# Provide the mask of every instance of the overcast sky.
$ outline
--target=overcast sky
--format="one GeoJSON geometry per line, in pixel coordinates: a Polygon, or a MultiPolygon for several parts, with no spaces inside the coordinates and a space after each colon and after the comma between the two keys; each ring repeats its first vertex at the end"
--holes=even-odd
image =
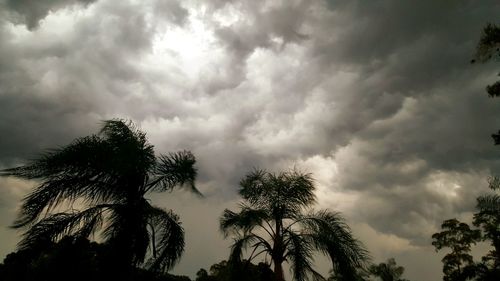
{"type": "MultiPolygon", "coordinates": [[[[306,0],[232,1],[215,0],[197,1],[154,0],[149,1],[73,0],[0,0],[0,168],[22,164],[45,149],[65,145],[75,138],[97,132],[101,119],[130,118],[144,130],[158,153],[187,149],[193,151],[198,160],[198,187],[207,196],[203,201],[183,193],[162,195],[153,198],[156,204],[177,210],[187,231],[187,251],[173,273],[194,276],[197,270],[227,258],[229,244],[218,231],[217,219],[225,207],[235,208],[239,179],[256,166],[278,172],[295,166],[314,175],[318,189],[319,207],[343,212],[357,237],[365,243],[377,263],[392,257],[406,268],[406,277],[413,281],[441,280],[441,255],[434,252],[430,238],[443,220],[455,217],[469,222],[477,195],[487,191],[487,177],[500,171],[500,151],[489,136],[500,127],[499,100],[488,98],[483,88],[497,78],[496,64],[470,65],[482,27],[498,20],[500,5],[498,1],[311,1],[306,0]]],[[[19,201],[30,189],[33,183],[0,177],[0,259],[15,249],[19,234],[7,228],[15,216],[19,201]]],[[[329,264],[318,259],[319,270],[326,274],[329,264]]]]}

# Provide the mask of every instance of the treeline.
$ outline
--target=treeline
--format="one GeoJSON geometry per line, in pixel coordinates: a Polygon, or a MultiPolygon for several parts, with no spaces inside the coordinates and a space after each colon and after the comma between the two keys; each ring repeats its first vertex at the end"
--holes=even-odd
{"type": "MultiPolygon", "coordinates": [[[[82,281],[94,280],[99,281],[118,280],[118,274],[113,270],[114,266],[110,265],[113,261],[109,259],[109,249],[107,245],[94,242],[84,238],[66,236],[57,242],[45,241],[29,249],[21,250],[8,254],[0,266],[0,280],[7,281],[29,281],[42,280],[61,281],[65,280],[82,281]]],[[[188,277],[159,272],[152,272],[138,266],[129,272],[127,276],[120,276],[119,280],[164,281],[273,281],[276,277],[269,264],[264,262],[254,264],[247,260],[243,260],[239,262],[230,262],[223,260],[207,269],[201,268],[196,273],[196,277],[192,280],[188,277]]],[[[404,268],[397,265],[394,259],[390,259],[386,262],[371,266],[366,270],[358,270],[358,275],[354,281],[370,280],[377,277],[384,281],[407,281],[401,278],[404,272],[404,268]]],[[[331,271],[327,281],[333,281],[346,280],[339,274],[331,271]]]]}
{"type": "MultiPolygon", "coordinates": [[[[168,281],[192,281],[188,276],[179,276],[161,272],[154,272],[138,267],[128,271],[126,275],[117,274],[113,269],[113,260],[109,260],[109,247],[104,244],[100,244],[81,237],[73,237],[67,236],[57,242],[45,241],[29,249],[20,250],[7,255],[0,267],[0,280],[7,281],[29,281],[42,280],[61,281],[65,280],[84,281],[94,280],[99,281],[119,280],[168,281]]],[[[226,260],[211,266],[209,270],[201,269],[196,273],[195,281],[227,281],[231,280],[252,281],[269,281],[274,280],[274,273],[266,263],[255,265],[246,261],[230,266],[226,260]]]]}

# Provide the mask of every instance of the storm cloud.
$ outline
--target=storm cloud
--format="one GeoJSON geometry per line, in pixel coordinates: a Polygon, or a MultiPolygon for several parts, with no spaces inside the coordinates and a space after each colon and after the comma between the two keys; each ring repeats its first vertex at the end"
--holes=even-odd
{"type": "MultiPolygon", "coordinates": [[[[420,1],[411,3],[398,1],[109,1],[15,1],[7,0],[0,3],[0,167],[19,165],[46,149],[65,145],[75,138],[97,132],[101,120],[112,118],[130,118],[146,132],[157,153],[189,148],[197,156],[199,173],[198,185],[208,199],[199,201],[181,193],[178,200],[171,200],[171,195],[154,197],[158,204],[177,209],[186,227],[188,248],[182,262],[174,271],[193,276],[200,267],[207,267],[227,256],[229,243],[217,231],[217,219],[224,207],[235,205],[239,179],[256,166],[276,171],[294,167],[311,172],[316,179],[320,206],[344,212],[357,235],[367,244],[377,261],[393,256],[404,265],[411,280],[437,280],[440,275],[440,258],[430,246],[430,238],[443,220],[454,217],[468,220],[474,210],[475,198],[487,190],[487,177],[500,171],[499,151],[489,137],[500,125],[498,101],[487,97],[484,87],[496,79],[495,64],[470,65],[482,27],[498,19],[500,4],[495,1],[420,1]]],[[[32,183],[0,178],[0,239],[0,257],[14,249],[18,234],[6,228],[14,218],[16,208],[32,183]]],[[[325,262],[321,272],[329,271],[325,262]]]]}

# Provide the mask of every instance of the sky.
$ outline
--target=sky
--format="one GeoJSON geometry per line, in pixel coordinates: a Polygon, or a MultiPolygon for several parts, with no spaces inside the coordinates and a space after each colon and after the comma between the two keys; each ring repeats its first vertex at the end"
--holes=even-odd
{"type": "MultiPolygon", "coordinates": [[[[405,277],[413,281],[441,280],[441,255],[431,247],[431,235],[438,231],[443,220],[455,217],[470,223],[477,196],[488,191],[487,178],[500,170],[499,151],[490,136],[500,125],[499,100],[488,98],[484,87],[497,79],[498,67],[495,63],[471,64],[482,28],[488,22],[498,21],[499,1],[382,1],[264,0],[260,1],[186,0],[115,1],[107,0],[0,0],[0,169],[20,165],[47,149],[64,146],[74,139],[97,132],[103,119],[120,118],[132,120],[144,131],[158,154],[187,149],[197,157],[198,187],[206,198],[200,199],[183,192],[154,195],[151,199],[158,205],[175,210],[180,216],[186,231],[186,250],[174,273],[194,276],[197,270],[228,258],[230,241],[218,231],[218,219],[225,207],[235,210],[238,200],[238,181],[254,168],[262,168],[277,172],[293,168],[312,173],[317,187],[318,207],[342,212],[357,238],[364,242],[376,263],[392,257],[406,268],[405,277]]],[[[8,228],[14,219],[22,197],[28,194],[35,183],[0,177],[0,259],[15,249],[20,233],[8,228]]],[[[328,272],[328,262],[318,257],[317,268],[324,273],[328,272]]]]}

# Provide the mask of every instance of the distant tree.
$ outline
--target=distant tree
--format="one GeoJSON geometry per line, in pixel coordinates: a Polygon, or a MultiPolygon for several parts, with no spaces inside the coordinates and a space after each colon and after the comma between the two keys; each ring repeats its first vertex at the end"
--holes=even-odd
{"type": "Polygon", "coordinates": [[[276,174],[261,170],[256,170],[245,177],[240,183],[241,188],[239,192],[245,201],[240,204],[240,209],[238,213],[226,209],[220,220],[220,226],[225,236],[234,236],[234,242],[231,249],[229,262],[240,261],[244,249],[251,248],[250,260],[261,254],[266,254],[271,260],[274,265],[275,280],[284,281],[283,262],[289,262],[294,280],[302,281],[311,278],[317,279],[324,279],[321,275],[312,268],[313,251],[316,250],[329,256],[332,262],[334,271],[340,273],[347,278],[351,278],[355,276],[357,268],[364,268],[369,258],[368,253],[360,242],[353,237],[349,228],[340,214],[326,210],[305,212],[315,203],[314,184],[311,175],[295,171],[284,172],[276,174]]]}
{"type": "Polygon", "coordinates": [[[244,260],[238,263],[229,263],[225,260],[210,266],[210,274],[204,268],[200,269],[197,273],[196,281],[270,281],[274,280],[274,274],[267,264],[262,262],[256,265],[247,260],[244,260]]]}
{"type": "Polygon", "coordinates": [[[500,59],[500,27],[495,24],[487,23],[483,29],[478,43],[476,47],[476,52],[475,57],[472,61],[473,63],[477,61],[483,63],[488,61],[492,59],[500,59]]]}
{"type": "Polygon", "coordinates": [[[373,275],[378,277],[383,281],[406,281],[408,280],[404,279],[401,278],[404,272],[404,267],[402,266],[398,266],[394,258],[389,258],[386,263],[381,263],[377,265],[372,265],[369,270],[369,272],[373,275]]]}
{"type": "MultiPolygon", "coordinates": [[[[435,240],[433,243],[438,251],[443,247],[449,247],[453,249],[451,253],[445,256],[443,260],[445,276],[449,280],[460,280],[471,279],[474,275],[478,281],[500,280],[500,198],[498,194],[489,194],[477,197],[477,203],[476,207],[477,211],[474,215],[473,224],[481,229],[482,233],[478,230],[470,230],[469,226],[456,220],[449,220],[444,222],[442,228],[448,228],[448,230],[432,235],[435,240]],[[482,262],[474,264],[470,253],[470,245],[475,244],[477,240],[490,241],[493,248],[486,256],[482,257],[482,262]],[[445,271],[449,272],[448,276],[445,271]]],[[[482,33],[477,46],[475,57],[471,63],[479,62],[484,63],[492,59],[500,61],[500,27],[494,24],[488,23],[483,29],[482,33]]],[[[495,83],[486,87],[486,91],[490,97],[500,97],[500,81],[496,81],[495,83]]],[[[493,190],[499,190],[500,184],[500,179],[496,177],[492,177],[490,181],[490,188],[493,190]]],[[[500,132],[492,135],[495,145],[500,145],[500,132]]]]}
{"type": "Polygon", "coordinates": [[[95,280],[97,277],[98,262],[96,258],[98,249],[95,244],[91,243],[85,239],[75,239],[67,237],[56,244],[50,241],[41,242],[30,249],[26,249],[13,253],[8,254],[0,267],[0,280],[9,281],[41,280],[55,280],[53,281],[65,280],[70,276],[74,275],[74,280],[95,280]]]}
{"type": "Polygon", "coordinates": [[[184,151],[156,157],[152,145],[147,141],[145,133],[136,128],[132,123],[121,120],[107,120],[98,134],[77,139],[65,147],[52,150],[23,166],[1,171],[0,175],[39,180],[39,184],[31,194],[24,198],[20,213],[12,227],[26,229],[18,249],[28,249],[42,240],[56,241],[66,235],[81,237],[88,237],[95,232],[100,230],[105,242],[110,246],[109,256],[110,266],[116,267],[116,271],[125,275],[129,274],[124,268],[132,268],[145,262],[146,267],[155,271],[169,270],[179,260],[184,248],[184,232],[177,215],[170,211],[152,205],[145,197],[146,193],[169,191],[178,186],[186,185],[193,191],[197,193],[194,183],[196,174],[194,157],[190,152],[184,151]],[[80,208],[72,209],[80,204],[80,208]]]}
{"type": "MultiPolygon", "coordinates": [[[[500,27],[494,24],[488,23],[483,29],[480,39],[477,46],[476,51],[475,59],[472,60],[473,63],[477,61],[483,63],[493,59],[500,61],[500,27]]],[[[486,91],[490,97],[500,97],[500,81],[496,81],[495,83],[486,87],[486,91]]],[[[492,136],[496,145],[500,145],[500,130],[497,134],[493,134],[492,136]]]]}
{"type": "MultiPolygon", "coordinates": [[[[491,246],[493,247],[488,254],[482,257],[482,263],[479,267],[479,275],[483,276],[482,279],[487,280],[486,276],[493,276],[487,278],[499,278],[496,280],[500,280],[500,196],[496,193],[479,196],[477,199],[477,203],[476,207],[477,211],[474,215],[473,224],[476,226],[481,228],[482,232],[482,240],[490,242],[491,246]]],[[[489,187],[494,191],[500,190],[500,179],[496,177],[492,177],[489,182],[489,187]]]]}
{"type": "Polygon", "coordinates": [[[475,275],[475,264],[473,260],[473,256],[470,253],[471,249],[471,245],[475,244],[481,239],[481,234],[479,230],[473,230],[465,223],[461,222],[456,219],[450,219],[445,221],[444,221],[441,227],[443,231],[432,235],[433,240],[432,244],[436,249],[438,251],[444,248],[450,248],[451,252],[445,255],[442,260],[443,264],[444,281],[458,281],[472,279],[475,275]]]}
{"type": "Polygon", "coordinates": [[[196,277],[195,281],[215,281],[216,279],[208,274],[207,270],[206,270],[203,268],[202,268],[196,273],[196,277]]]}
{"type": "Polygon", "coordinates": [[[329,276],[326,281],[367,281],[371,280],[370,277],[368,270],[362,269],[358,269],[356,273],[356,276],[352,279],[346,278],[341,274],[332,270],[329,272],[329,276]]]}
{"type": "MultiPolygon", "coordinates": [[[[479,271],[483,279],[486,278],[494,278],[490,280],[500,280],[500,198],[498,194],[489,194],[477,197],[477,204],[476,208],[478,211],[474,216],[473,224],[481,228],[483,232],[483,240],[490,241],[493,248],[486,256],[482,258],[482,264],[479,265],[479,271]]],[[[478,43],[474,63],[476,60],[482,63],[486,62],[492,59],[500,61],[500,27],[489,22],[483,29],[480,39],[478,43]]],[[[486,87],[486,91],[490,97],[500,97],[500,81],[496,81],[495,83],[486,87]]],[[[493,177],[490,182],[490,188],[493,190],[499,190],[500,181],[498,177],[493,177]]],[[[493,134],[492,136],[496,145],[500,145],[500,130],[497,134],[493,134]]]]}
{"type": "MultiPolygon", "coordinates": [[[[107,254],[110,246],[91,242],[87,238],[66,236],[57,242],[47,241],[43,241],[29,249],[24,249],[7,255],[0,267],[0,280],[5,281],[38,281],[42,280],[61,281],[71,280],[74,281],[101,281],[118,280],[116,272],[111,268],[107,267],[107,254]]],[[[134,268],[128,272],[128,276],[120,277],[119,281],[190,281],[189,277],[157,273],[138,268],[134,268]]]]}

